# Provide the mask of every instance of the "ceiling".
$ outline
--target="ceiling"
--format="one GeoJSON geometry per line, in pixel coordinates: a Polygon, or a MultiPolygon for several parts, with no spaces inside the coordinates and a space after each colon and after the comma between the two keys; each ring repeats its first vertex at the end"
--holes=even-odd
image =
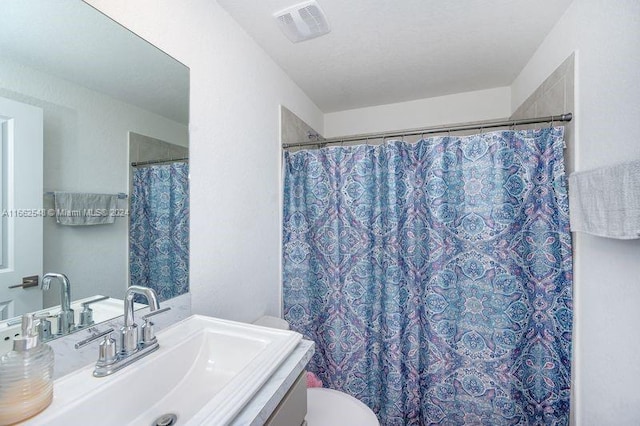
{"type": "Polygon", "coordinates": [[[189,69],[185,66],[83,2],[75,0],[58,1],[44,0],[22,0],[3,3],[0,15],[0,58],[5,58],[94,90],[184,124],[188,124],[189,69]]]}
{"type": "Polygon", "coordinates": [[[324,113],[369,106],[385,104],[510,85],[568,6],[572,0],[394,0],[317,0],[324,12],[331,28],[330,34],[293,45],[279,30],[273,14],[301,2],[301,0],[217,0],[220,4],[291,77],[324,113]]]}

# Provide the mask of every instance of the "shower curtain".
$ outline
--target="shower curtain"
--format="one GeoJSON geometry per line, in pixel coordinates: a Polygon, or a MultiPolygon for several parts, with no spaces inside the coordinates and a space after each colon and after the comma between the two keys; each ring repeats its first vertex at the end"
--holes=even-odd
{"type": "Polygon", "coordinates": [[[189,228],[188,163],[176,163],[135,168],[133,176],[133,189],[130,206],[129,253],[130,281],[132,285],[141,285],[154,289],[161,301],[188,292],[189,228]]]}
{"type": "Polygon", "coordinates": [[[569,417],[572,313],[572,256],[563,155],[563,128],[547,128],[538,130],[497,132],[461,137],[434,137],[412,144],[396,141],[379,146],[333,147],[285,154],[283,246],[284,313],[293,328],[316,343],[316,353],[309,366],[328,387],[349,393],[373,408],[383,425],[568,425],[569,417]]]}

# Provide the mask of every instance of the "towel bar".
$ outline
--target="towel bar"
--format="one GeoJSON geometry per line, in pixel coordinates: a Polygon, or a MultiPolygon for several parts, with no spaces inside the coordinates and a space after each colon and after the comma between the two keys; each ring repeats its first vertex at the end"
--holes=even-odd
{"type": "MultiPolygon", "coordinates": [[[[118,200],[119,199],[127,199],[128,197],[129,196],[125,193],[119,192],[121,193],[117,193],[118,200]]],[[[53,196],[54,194],[55,193],[51,191],[45,193],[45,196],[53,196]]]]}

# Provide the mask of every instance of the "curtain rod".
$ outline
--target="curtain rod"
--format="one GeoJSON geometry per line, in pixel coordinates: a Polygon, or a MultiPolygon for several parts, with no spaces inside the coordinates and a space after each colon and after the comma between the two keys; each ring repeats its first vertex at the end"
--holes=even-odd
{"type": "Polygon", "coordinates": [[[131,165],[133,167],[143,166],[148,165],[152,165],[169,163],[178,162],[184,162],[182,161],[188,162],[189,158],[185,157],[186,158],[180,158],[164,160],[155,160],[136,162],[132,162],[131,165]]]}
{"type": "Polygon", "coordinates": [[[316,146],[323,147],[328,145],[339,144],[345,142],[363,141],[371,139],[382,139],[418,135],[423,135],[448,132],[470,130],[482,130],[492,128],[542,123],[564,122],[568,122],[572,120],[572,113],[565,113],[565,114],[526,119],[511,119],[491,120],[457,124],[445,126],[437,126],[382,133],[375,133],[354,135],[337,138],[331,138],[320,141],[282,144],[283,149],[308,146],[316,146]]]}

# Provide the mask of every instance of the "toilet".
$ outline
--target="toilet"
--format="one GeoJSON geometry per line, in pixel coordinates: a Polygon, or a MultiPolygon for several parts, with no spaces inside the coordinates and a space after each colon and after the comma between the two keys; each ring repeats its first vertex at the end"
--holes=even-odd
{"type": "MultiPolygon", "coordinates": [[[[379,426],[379,422],[374,412],[367,406],[357,399],[343,392],[325,388],[307,388],[307,414],[305,418],[306,426],[333,426],[338,425],[361,426],[379,426]]],[[[280,318],[268,316],[264,316],[255,321],[254,324],[267,327],[287,330],[290,328],[288,322],[280,318]]]]}

